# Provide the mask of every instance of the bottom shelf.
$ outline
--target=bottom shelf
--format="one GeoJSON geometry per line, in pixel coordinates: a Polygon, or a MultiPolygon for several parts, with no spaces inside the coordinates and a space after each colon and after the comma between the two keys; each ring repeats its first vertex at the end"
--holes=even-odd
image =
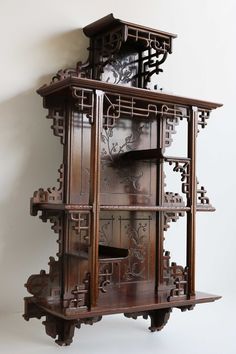
{"type": "Polygon", "coordinates": [[[160,302],[158,297],[152,296],[150,294],[142,297],[134,298],[130,297],[129,299],[132,303],[127,302],[124,305],[122,297],[115,303],[111,307],[109,303],[106,305],[100,306],[89,311],[87,310],[73,315],[67,316],[64,315],[63,310],[60,306],[44,306],[38,303],[34,297],[25,297],[25,312],[24,317],[25,319],[46,317],[45,321],[43,321],[45,328],[46,334],[55,339],[56,343],[61,346],[67,346],[72,343],[74,334],[75,328],[80,328],[82,324],[87,324],[91,325],[101,320],[103,315],[106,315],[118,313],[124,313],[125,317],[136,319],[139,315],[146,319],[150,318],[151,322],[150,323],[149,329],[152,333],[163,329],[169,320],[171,312],[174,307],[178,308],[182,311],[188,310],[192,310],[196,304],[215,301],[221,297],[219,296],[198,292],[197,294],[190,299],[184,299],[176,301],[166,302],[160,302]]]}
{"type": "MultiPolygon", "coordinates": [[[[154,310],[160,309],[173,308],[183,308],[183,310],[194,305],[204,303],[212,302],[217,300],[221,298],[221,296],[200,292],[197,292],[195,296],[193,296],[189,299],[180,299],[175,301],[167,302],[161,302],[159,297],[155,295],[150,293],[146,294],[143,293],[139,296],[132,297],[128,294],[125,296],[120,296],[115,302],[114,300],[112,304],[108,301],[101,306],[93,308],[90,310],[83,311],[79,311],[75,314],[65,315],[62,307],[58,305],[43,305],[39,303],[32,297],[26,297],[25,300],[27,309],[27,302],[35,305],[46,314],[50,314],[63,319],[68,320],[79,319],[106,315],[122,313],[130,313],[154,310]]],[[[27,312],[24,317],[28,319],[32,317],[38,317],[36,316],[27,316],[27,312]]]]}

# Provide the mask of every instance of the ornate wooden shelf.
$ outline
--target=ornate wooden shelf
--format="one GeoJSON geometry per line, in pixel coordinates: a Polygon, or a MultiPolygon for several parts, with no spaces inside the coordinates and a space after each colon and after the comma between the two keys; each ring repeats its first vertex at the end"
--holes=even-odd
{"type": "Polygon", "coordinates": [[[201,129],[206,127],[212,111],[222,104],[167,94],[151,89],[150,84],[152,75],[162,73],[161,66],[172,51],[173,34],[115,19],[111,14],[83,28],[85,34],[90,38],[89,57],[86,63],[78,63],[76,67],[58,71],[49,85],[45,85],[37,91],[43,98],[44,107],[48,110],[47,118],[52,120],[53,134],[59,138],[63,148],[62,164],[59,169],[58,187],[36,190],[31,199],[31,215],[39,215],[42,221],[52,223],[51,228],[58,236],[58,254],[49,258],[49,271],[31,275],[25,285],[31,296],[25,298],[25,319],[46,317],[44,323],[47,334],[54,338],[59,345],[69,345],[72,341],[75,327],[100,321],[103,315],[122,313],[127,317],[135,319],[139,316],[151,319],[150,331],[160,331],[168,321],[172,308],[190,310],[197,304],[215,301],[219,296],[195,292],[195,238],[196,212],[210,212],[215,210],[211,204],[204,186],[199,183],[196,176],[196,141],[201,129]],[[177,222],[180,217],[185,222],[186,258],[181,266],[172,261],[170,252],[165,249],[165,240],[168,236],[168,230],[173,222],[177,222]],[[168,149],[184,124],[187,150],[185,156],[168,156],[168,149]],[[181,184],[178,193],[167,190],[165,171],[174,175],[181,184]]]}
{"type": "MultiPolygon", "coordinates": [[[[137,211],[189,211],[191,207],[181,206],[170,206],[172,205],[166,206],[156,206],[136,205],[100,205],[100,210],[102,211],[109,210],[120,211],[118,210],[137,211]]],[[[53,210],[58,211],[58,210],[71,212],[70,211],[92,210],[94,208],[90,205],[70,204],[43,203],[34,204],[34,207],[37,211],[42,210],[53,210]]],[[[215,211],[215,208],[209,205],[205,205],[197,204],[196,211],[215,211]]]]}

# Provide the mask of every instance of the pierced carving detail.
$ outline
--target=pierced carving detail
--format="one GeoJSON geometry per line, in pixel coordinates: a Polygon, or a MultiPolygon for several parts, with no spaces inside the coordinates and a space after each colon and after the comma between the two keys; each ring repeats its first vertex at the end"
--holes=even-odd
{"type": "Polygon", "coordinates": [[[197,193],[198,205],[204,206],[211,207],[211,204],[209,198],[205,195],[207,194],[207,190],[203,187],[205,186],[199,186],[199,182],[197,180],[197,193]]]}
{"type": "Polygon", "coordinates": [[[165,158],[164,160],[170,164],[168,165],[170,165],[174,164],[173,171],[176,172],[180,172],[181,176],[182,186],[182,193],[189,195],[190,177],[190,161],[183,159],[184,160],[172,158],[165,158]]]}
{"type": "Polygon", "coordinates": [[[177,263],[172,262],[170,269],[171,273],[171,277],[175,280],[174,281],[175,288],[171,290],[168,300],[169,301],[175,300],[179,298],[186,297],[187,292],[188,278],[188,269],[176,264],[177,263]]]}
{"type": "Polygon", "coordinates": [[[65,144],[65,109],[60,107],[54,108],[56,107],[51,107],[53,108],[49,108],[48,114],[46,118],[54,120],[53,121],[53,123],[51,127],[54,135],[59,137],[62,144],[65,144]]]}
{"type": "Polygon", "coordinates": [[[170,301],[175,300],[179,298],[185,298],[187,293],[188,279],[188,270],[186,266],[184,269],[184,267],[173,262],[172,262],[170,266],[170,252],[168,251],[164,251],[163,260],[163,264],[164,282],[166,286],[171,288],[170,293],[167,300],[170,301]]]}
{"type": "Polygon", "coordinates": [[[83,284],[76,285],[72,291],[70,292],[73,296],[69,301],[68,307],[66,309],[66,313],[68,314],[73,312],[76,310],[81,310],[86,309],[90,306],[89,302],[89,298],[90,278],[90,273],[87,273],[84,280],[83,279],[83,284]]]}
{"type": "Polygon", "coordinates": [[[51,83],[52,84],[59,81],[63,80],[69,77],[87,78],[91,78],[92,74],[91,73],[91,67],[89,62],[81,63],[83,62],[79,61],[76,66],[76,68],[67,68],[63,70],[62,69],[57,72],[52,78],[51,83]]]}
{"type": "Polygon", "coordinates": [[[108,94],[108,93],[104,95],[104,121],[103,125],[105,129],[107,129],[114,126],[117,120],[123,115],[133,117],[152,118],[156,118],[157,113],[162,113],[158,109],[156,104],[145,103],[139,100],[132,97],[127,97],[116,94],[108,94]]]}
{"type": "Polygon", "coordinates": [[[207,109],[198,109],[198,125],[199,127],[204,129],[206,126],[207,125],[207,121],[210,117],[210,113],[211,111],[207,109]]]}
{"type": "Polygon", "coordinates": [[[91,124],[93,120],[94,100],[94,95],[92,90],[88,89],[80,88],[76,87],[72,87],[72,95],[76,100],[75,105],[78,111],[79,111],[86,114],[90,121],[91,124]]]}
{"type": "MultiPolygon", "coordinates": [[[[164,195],[164,205],[167,206],[173,206],[178,207],[185,206],[183,199],[178,193],[166,192],[164,195]]],[[[169,212],[164,212],[163,214],[164,218],[164,222],[163,229],[165,232],[169,228],[169,224],[172,220],[172,222],[176,222],[179,218],[184,216],[184,212],[180,211],[174,212],[176,211],[173,211],[169,212]]]]}
{"type": "Polygon", "coordinates": [[[88,212],[82,211],[84,212],[71,212],[69,213],[71,221],[72,221],[72,229],[75,230],[76,234],[80,236],[80,241],[81,243],[85,243],[86,245],[90,245],[90,213],[88,212]]]}
{"type": "Polygon", "coordinates": [[[100,262],[99,267],[99,288],[102,293],[106,293],[107,291],[107,286],[111,285],[112,279],[114,268],[114,263],[112,262],[100,262]]]}
{"type": "Polygon", "coordinates": [[[173,141],[172,135],[176,134],[176,128],[179,124],[179,120],[182,120],[183,118],[187,118],[189,117],[185,109],[181,107],[174,105],[169,106],[167,105],[162,105],[161,110],[161,117],[163,118],[164,128],[164,139],[163,143],[164,147],[170,147],[173,141]]]}

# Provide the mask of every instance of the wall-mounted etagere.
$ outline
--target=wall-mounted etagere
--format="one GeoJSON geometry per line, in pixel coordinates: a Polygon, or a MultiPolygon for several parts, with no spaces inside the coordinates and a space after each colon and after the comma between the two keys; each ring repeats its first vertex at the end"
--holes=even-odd
{"type": "Polygon", "coordinates": [[[51,83],[42,87],[37,91],[43,98],[45,107],[48,111],[47,118],[52,119],[52,129],[55,136],[59,137],[63,148],[62,164],[59,169],[58,187],[37,190],[31,200],[31,215],[39,214],[43,222],[51,222],[53,231],[58,234],[58,249],[57,258],[49,257],[49,272],[42,270],[37,274],[30,276],[25,287],[33,296],[25,298],[25,319],[46,317],[44,322],[46,333],[54,338],[59,345],[69,345],[72,341],[75,327],[100,321],[103,315],[121,313],[134,319],[140,316],[151,319],[150,331],[157,331],[163,328],[169,318],[172,308],[178,308],[182,311],[192,309],[196,304],[214,301],[220,296],[197,292],[195,288],[195,246],[196,212],[207,212],[214,211],[204,187],[198,183],[196,175],[196,142],[199,131],[206,126],[212,110],[221,104],[167,94],[148,88],[153,74],[158,74],[162,71],[161,66],[172,51],[172,42],[176,35],[119,20],[109,15],[85,27],[84,32],[90,39],[88,63],[79,63],[75,69],[60,70],[53,78],[51,83]],[[165,242],[171,222],[176,222],[180,217],[186,219],[186,261],[182,266],[170,261],[172,255],[165,248],[165,242]],[[182,125],[186,124],[186,154],[182,156],[168,156],[168,150],[182,125]],[[167,165],[180,181],[180,192],[166,190],[165,173],[167,165]]]}

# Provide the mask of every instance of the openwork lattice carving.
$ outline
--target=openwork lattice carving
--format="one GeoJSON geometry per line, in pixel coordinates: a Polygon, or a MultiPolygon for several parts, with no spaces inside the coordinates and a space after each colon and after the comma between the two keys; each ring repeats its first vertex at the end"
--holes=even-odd
{"type": "Polygon", "coordinates": [[[110,94],[106,93],[104,97],[104,115],[103,128],[107,129],[114,126],[116,122],[122,115],[126,116],[135,117],[142,117],[143,119],[147,118],[154,119],[158,113],[161,113],[161,111],[155,103],[147,103],[143,101],[136,99],[133,97],[128,97],[115,94],[110,94]]]}
{"type": "Polygon", "coordinates": [[[91,123],[93,120],[94,100],[94,95],[92,90],[80,88],[78,87],[72,87],[72,95],[74,99],[75,97],[75,105],[77,110],[82,113],[86,114],[86,115],[90,120],[91,123]]]}
{"type": "Polygon", "coordinates": [[[82,211],[80,212],[70,212],[70,218],[72,222],[72,228],[80,238],[79,242],[81,243],[85,243],[86,245],[90,245],[90,214],[91,213],[82,211]]]}
{"type": "Polygon", "coordinates": [[[89,62],[81,63],[83,62],[79,61],[76,66],[75,68],[68,68],[59,70],[56,74],[52,77],[51,84],[68,78],[69,77],[87,78],[91,78],[92,74],[91,71],[91,67],[89,62]]]}
{"type": "Polygon", "coordinates": [[[169,158],[164,158],[164,161],[168,162],[170,166],[171,165],[174,164],[173,171],[176,172],[180,172],[181,176],[182,186],[182,193],[189,195],[190,177],[190,161],[189,159],[171,158],[167,157],[169,158]]]}
{"type": "Polygon", "coordinates": [[[118,281],[120,281],[120,260],[107,261],[105,260],[100,260],[99,265],[99,288],[102,293],[106,293],[109,285],[111,285],[113,281],[114,270],[114,266],[118,268],[118,281]]]}
{"type": "Polygon", "coordinates": [[[66,311],[67,314],[75,312],[78,310],[85,310],[90,307],[89,298],[90,277],[90,273],[87,273],[83,281],[83,284],[76,285],[72,291],[71,292],[72,296],[73,295],[68,304],[68,308],[67,306],[66,311]]]}
{"type": "Polygon", "coordinates": [[[32,204],[45,203],[59,203],[63,201],[63,194],[64,174],[64,164],[61,164],[61,165],[58,171],[59,173],[59,177],[57,180],[59,184],[59,188],[54,187],[46,189],[45,191],[42,187],[37,191],[35,191],[32,200],[32,204]]]}
{"type": "Polygon", "coordinates": [[[187,292],[188,280],[188,269],[176,264],[177,263],[172,262],[170,269],[171,276],[174,280],[174,282],[175,288],[172,289],[169,296],[168,301],[172,301],[177,299],[178,298],[186,297],[187,292]]]}
{"type": "Polygon", "coordinates": [[[165,35],[163,36],[158,34],[158,33],[146,31],[142,29],[139,29],[131,27],[128,27],[128,38],[140,43],[143,47],[143,51],[142,55],[139,59],[141,62],[141,66],[142,68],[138,74],[142,79],[142,83],[141,87],[146,88],[153,74],[158,74],[163,71],[159,66],[164,63],[167,57],[167,54],[172,52],[172,36],[165,35]]]}
{"type": "Polygon", "coordinates": [[[184,297],[185,298],[187,293],[188,279],[188,273],[187,268],[172,262],[170,266],[170,252],[168,251],[164,251],[163,258],[163,267],[164,275],[163,280],[164,278],[164,283],[167,287],[171,289],[170,294],[168,298],[168,301],[179,299],[184,297]]]}
{"type": "Polygon", "coordinates": [[[210,112],[212,112],[208,109],[198,109],[198,126],[201,128],[205,128],[208,122],[207,121],[210,117],[210,112]]]}
{"type": "Polygon", "coordinates": [[[163,147],[168,147],[172,145],[173,139],[172,135],[176,134],[176,128],[179,124],[179,120],[182,120],[183,118],[187,118],[189,117],[186,111],[186,108],[177,106],[175,105],[162,105],[161,110],[161,117],[163,118],[164,132],[163,137],[164,135],[163,147]]]}
{"type": "MultiPolygon", "coordinates": [[[[164,195],[164,206],[178,207],[182,207],[185,206],[183,199],[178,193],[166,192],[164,195]]],[[[172,211],[170,212],[164,212],[163,215],[164,219],[163,230],[166,231],[170,226],[170,222],[176,222],[179,218],[184,216],[184,212],[182,211],[172,211]]]]}
{"type": "Polygon", "coordinates": [[[212,206],[209,199],[206,195],[207,194],[207,190],[203,187],[205,186],[199,186],[199,182],[197,180],[197,204],[204,207],[204,206],[208,207],[212,207],[212,206]]]}
{"type": "MultiPolygon", "coordinates": [[[[96,35],[92,40],[91,50],[95,48],[94,63],[96,72],[95,76],[98,80],[106,65],[110,63],[114,64],[117,58],[117,53],[119,53],[124,43],[128,41],[134,45],[139,47],[139,54],[137,57],[136,61],[140,66],[140,70],[133,75],[133,78],[129,78],[131,82],[137,78],[139,79],[139,87],[146,88],[151,76],[156,73],[157,74],[163,70],[159,66],[163,64],[167,57],[167,54],[172,52],[172,40],[173,36],[165,34],[134,27],[131,25],[124,24],[109,30],[109,32],[104,32],[100,35],[96,35]]],[[[136,65],[135,61],[132,62],[136,65]]]]}
{"type": "Polygon", "coordinates": [[[54,107],[50,107],[48,113],[47,118],[53,120],[53,123],[51,127],[54,135],[59,137],[62,144],[65,144],[65,111],[64,107],[60,107],[56,108],[54,107]]]}

